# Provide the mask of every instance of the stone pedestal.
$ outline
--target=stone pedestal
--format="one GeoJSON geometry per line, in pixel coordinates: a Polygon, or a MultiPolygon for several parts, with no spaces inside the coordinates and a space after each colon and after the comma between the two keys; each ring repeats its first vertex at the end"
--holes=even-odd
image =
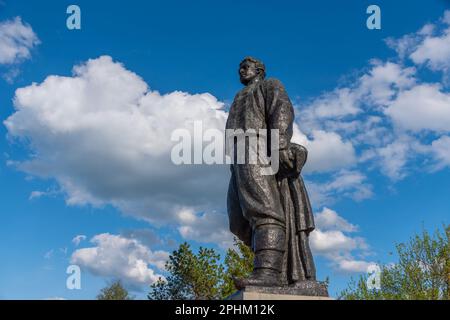
{"type": "Polygon", "coordinates": [[[332,300],[328,295],[327,285],[325,283],[313,281],[303,281],[290,286],[270,287],[249,286],[242,290],[237,291],[226,300],[332,300]]]}

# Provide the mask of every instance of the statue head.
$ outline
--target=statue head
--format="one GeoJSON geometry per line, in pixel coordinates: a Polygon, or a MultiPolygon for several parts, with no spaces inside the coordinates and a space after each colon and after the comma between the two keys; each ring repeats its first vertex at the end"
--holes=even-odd
{"type": "Polygon", "coordinates": [[[239,66],[239,70],[240,80],[242,84],[247,85],[254,82],[262,80],[265,78],[265,65],[261,61],[256,59],[252,57],[245,57],[241,62],[239,66]]]}

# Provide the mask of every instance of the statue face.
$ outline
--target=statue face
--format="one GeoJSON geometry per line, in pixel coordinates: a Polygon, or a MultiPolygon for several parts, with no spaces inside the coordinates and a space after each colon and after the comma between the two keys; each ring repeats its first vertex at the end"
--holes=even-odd
{"type": "Polygon", "coordinates": [[[240,79],[241,83],[245,85],[249,84],[252,80],[258,77],[260,72],[259,71],[256,67],[255,63],[248,61],[244,61],[244,62],[240,64],[239,71],[240,79]]]}

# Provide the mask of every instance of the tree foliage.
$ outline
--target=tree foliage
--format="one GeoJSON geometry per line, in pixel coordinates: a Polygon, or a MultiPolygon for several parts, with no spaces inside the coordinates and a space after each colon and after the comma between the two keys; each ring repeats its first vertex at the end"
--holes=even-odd
{"type": "Polygon", "coordinates": [[[380,281],[380,289],[369,289],[367,283],[368,275],[361,276],[357,281],[352,281],[347,289],[340,294],[340,299],[359,300],[420,300],[437,300],[439,299],[450,300],[450,246],[449,242],[450,232],[450,225],[443,226],[443,231],[437,230],[432,236],[424,230],[422,234],[413,236],[407,243],[398,244],[396,247],[399,260],[398,263],[381,266],[380,281]]]}
{"type": "Polygon", "coordinates": [[[101,290],[99,295],[97,295],[97,300],[131,300],[135,299],[131,296],[130,296],[128,291],[124,288],[120,281],[115,281],[106,287],[102,289],[101,290]]]}
{"type": "Polygon", "coordinates": [[[151,286],[152,290],[149,294],[147,298],[156,300],[167,299],[192,299],[196,300],[215,299],[219,298],[220,294],[220,281],[223,277],[223,268],[219,262],[220,256],[212,249],[200,247],[198,254],[194,254],[191,249],[189,244],[183,243],[179,248],[170,255],[169,260],[166,264],[166,270],[171,274],[165,279],[160,278],[156,283],[151,286]]]}
{"type": "Polygon", "coordinates": [[[235,284],[234,286],[233,278],[244,277],[248,276],[252,272],[253,268],[254,253],[250,248],[242,242],[235,239],[235,248],[228,249],[225,259],[226,270],[222,287],[222,297],[227,297],[236,291],[235,284]]]}
{"type": "Polygon", "coordinates": [[[147,298],[154,300],[178,300],[183,299],[206,300],[221,299],[226,297],[235,291],[234,285],[232,279],[233,276],[244,276],[251,271],[253,259],[253,255],[250,249],[242,243],[235,240],[236,249],[228,249],[224,264],[220,260],[220,256],[214,249],[200,248],[197,254],[193,253],[188,243],[181,244],[179,248],[170,255],[165,267],[169,274],[166,279],[161,278],[155,283],[151,285],[151,290],[147,298]]]}

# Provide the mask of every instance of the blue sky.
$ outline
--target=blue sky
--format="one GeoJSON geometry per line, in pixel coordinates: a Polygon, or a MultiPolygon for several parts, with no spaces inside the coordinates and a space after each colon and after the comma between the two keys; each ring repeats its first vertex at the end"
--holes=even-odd
{"type": "Polygon", "coordinates": [[[251,55],[265,61],[268,76],[281,79],[296,107],[296,139],[310,149],[310,160],[304,174],[319,223],[313,243],[320,278],[329,277],[332,296],[372,263],[395,261],[394,246],[424,228],[431,231],[449,221],[450,161],[449,50],[450,1],[376,1],[381,8],[382,30],[366,29],[368,1],[321,1],[313,3],[256,1],[196,2],[174,1],[157,2],[127,1],[77,1],[82,13],[81,30],[67,30],[66,23],[68,1],[41,1],[38,7],[26,1],[6,1],[0,4],[0,125],[0,235],[0,298],[42,299],[51,297],[92,299],[110,278],[121,278],[143,298],[148,289],[142,284],[163,273],[160,262],[182,241],[224,249],[228,242],[225,205],[228,172],[224,166],[173,167],[170,163],[170,132],[189,118],[203,120],[208,126],[221,128],[228,106],[241,86],[237,77],[237,65],[244,56],[251,55]],[[82,266],[82,290],[66,289],[66,267],[74,262],[82,266]],[[10,40],[21,35],[23,41],[5,41],[6,29],[10,40]],[[226,111],[214,115],[214,109],[221,107],[226,111]],[[80,243],[71,240],[81,234],[80,243]]]}

